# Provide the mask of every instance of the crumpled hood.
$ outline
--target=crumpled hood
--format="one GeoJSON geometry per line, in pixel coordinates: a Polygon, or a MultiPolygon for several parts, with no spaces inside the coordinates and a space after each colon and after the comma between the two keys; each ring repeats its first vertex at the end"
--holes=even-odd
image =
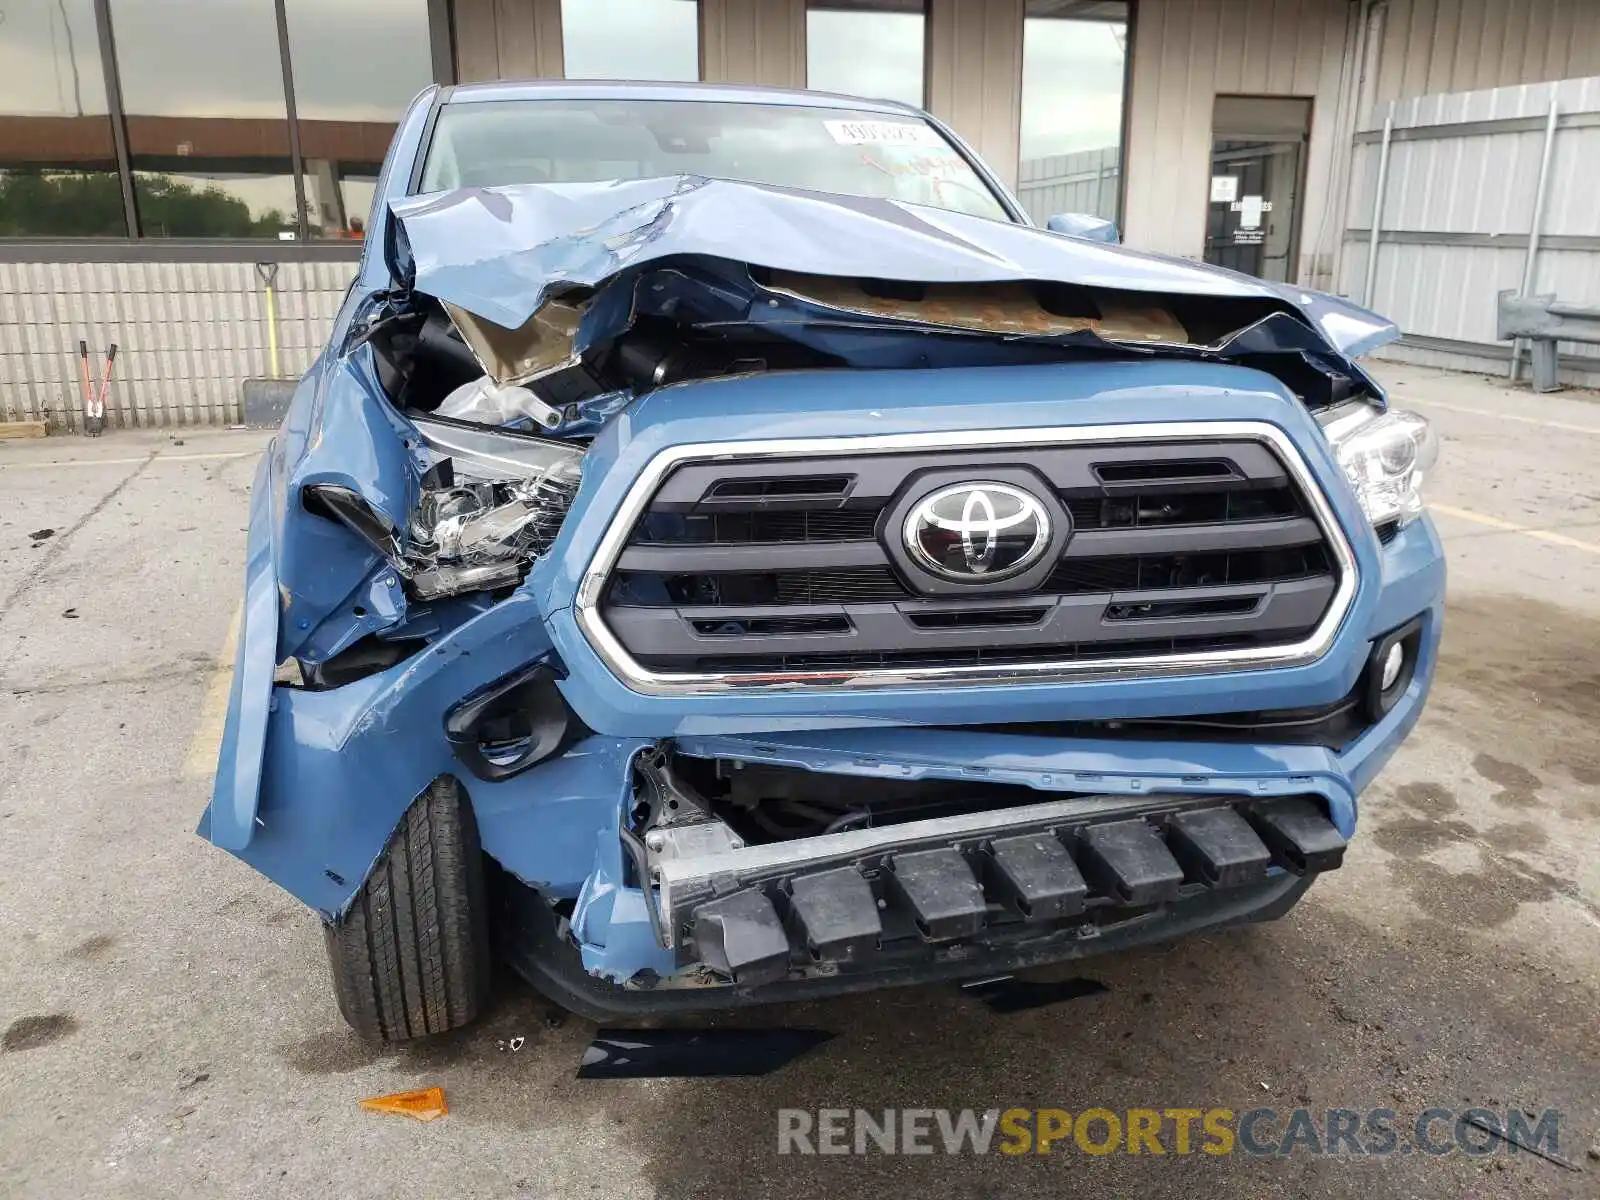
{"type": "Polygon", "coordinates": [[[549,298],[573,287],[596,287],[627,269],[673,256],[701,256],[814,275],[955,284],[1040,281],[1163,295],[1210,296],[1280,301],[1299,311],[1333,350],[1352,359],[1400,336],[1394,323],[1335,296],[1272,283],[1215,267],[1064,236],[1040,229],[900,202],[687,176],[607,183],[531,184],[457,190],[411,198],[391,206],[403,233],[390,266],[416,289],[510,330],[522,327],[549,298]]]}

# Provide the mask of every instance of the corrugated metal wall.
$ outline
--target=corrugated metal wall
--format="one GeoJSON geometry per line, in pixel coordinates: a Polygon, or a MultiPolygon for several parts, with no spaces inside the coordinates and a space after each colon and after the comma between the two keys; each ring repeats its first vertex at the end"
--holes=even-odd
{"type": "MultiPolygon", "coordinates": [[[[270,373],[264,291],[251,262],[233,263],[0,263],[0,420],[42,419],[62,428],[81,428],[80,338],[89,342],[93,378],[98,381],[107,345],[119,346],[106,419],[111,427],[225,424],[239,420],[241,380],[270,373]]],[[[281,263],[277,280],[281,371],[287,375],[301,375],[320,350],[357,264],[351,262],[281,263]]]]}
{"type": "MultiPolygon", "coordinates": [[[[1398,322],[1411,344],[1395,348],[1386,356],[1469,370],[1503,370],[1510,346],[1496,341],[1496,296],[1502,289],[1521,289],[1551,95],[1562,114],[1555,138],[1533,293],[1553,293],[1570,303],[1600,308],[1600,107],[1600,76],[1551,84],[1536,84],[1422,97],[1396,103],[1372,306],[1398,322]]],[[[1353,227],[1348,232],[1339,289],[1359,298],[1363,293],[1385,104],[1371,115],[1358,135],[1349,208],[1353,227]]],[[[1600,385],[1600,346],[1561,345],[1569,359],[1568,382],[1600,385]]]]}
{"type": "Polygon", "coordinates": [[[1600,74],[1600,4],[1593,0],[1388,0],[1380,64],[1373,94],[1378,103],[1430,94],[1493,88],[1526,82],[1549,81],[1600,74]]]}
{"type": "Polygon", "coordinates": [[[1041,223],[1050,215],[1061,213],[1085,213],[1114,218],[1120,179],[1120,154],[1117,146],[1022,161],[1017,190],[1018,198],[1029,215],[1041,223]]]}

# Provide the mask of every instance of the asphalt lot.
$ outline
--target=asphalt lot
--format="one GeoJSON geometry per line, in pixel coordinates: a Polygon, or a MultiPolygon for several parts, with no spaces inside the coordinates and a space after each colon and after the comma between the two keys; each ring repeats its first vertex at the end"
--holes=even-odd
{"type": "Polygon", "coordinates": [[[221,697],[218,658],[239,598],[249,485],[263,434],[116,431],[104,437],[0,445],[0,988],[0,1194],[24,1196],[753,1196],[1093,1194],[1127,1196],[1596,1196],[1600,1186],[1600,1029],[1600,404],[1593,398],[1542,398],[1420,368],[1385,368],[1396,397],[1433,417],[1445,438],[1445,466],[1429,494],[1451,555],[1450,617],[1439,678],[1423,723],[1367,798],[1353,850],[1285,921],[1095,961],[1054,974],[1095,976],[1108,993],[1002,1018],[948,987],[905,990],[736,1015],[728,1024],[793,1023],[837,1031],[823,1049],[764,1080],[581,1082],[572,1075],[592,1031],[508,980],[487,1020],[431,1045],[384,1053],[357,1043],[334,1009],[317,921],[283,892],[191,834],[207,795],[221,697]],[[1525,1154],[1258,1159],[1246,1155],[779,1158],[779,1107],[1230,1107],[1467,1108],[1561,1109],[1562,1145],[1576,1172],[1525,1154]],[[359,1097],[436,1083],[447,1089],[450,1116],[427,1125],[359,1111],[359,1097]]]}

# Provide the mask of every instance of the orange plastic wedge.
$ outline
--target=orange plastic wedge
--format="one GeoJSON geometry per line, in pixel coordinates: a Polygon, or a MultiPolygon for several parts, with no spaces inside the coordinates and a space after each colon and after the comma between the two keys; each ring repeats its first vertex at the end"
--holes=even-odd
{"type": "Polygon", "coordinates": [[[405,1115],[424,1123],[448,1115],[448,1107],[443,1089],[436,1086],[429,1088],[390,1094],[360,1100],[360,1107],[367,1111],[405,1115]]]}

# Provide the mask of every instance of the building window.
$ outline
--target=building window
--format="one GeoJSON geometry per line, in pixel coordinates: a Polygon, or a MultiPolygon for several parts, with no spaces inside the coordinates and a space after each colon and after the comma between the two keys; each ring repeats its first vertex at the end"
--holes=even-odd
{"type": "Polygon", "coordinates": [[[1041,225],[1051,214],[1071,212],[1091,214],[1115,220],[1118,215],[1121,178],[1121,137],[1126,74],[1128,4],[1106,0],[1025,0],[1018,198],[1032,219],[1041,225]]]}
{"type": "Polygon", "coordinates": [[[697,81],[700,77],[699,0],[561,0],[562,38],[565,77],[572,79],[595,79],[697,81]]]}
{"type": "Polygon", "coordinates": [[[443,7],[434,0],[26,0],[0,7],[0,238],[76,236],[245,239],[360,238],[365,231],[381,165],[399,119],[415,95],[435,80],[430,15],[443,7]],[[114,64],[101,54],[108,41],[114,48],[114,64]]]}
{"type": "Polygon", "coordinates": [[[413,97],[432,82],[427,0],[284,0],[309,234],[315,238],[361,238],[366,227],[382,162],[400,118],[413,97]],[[352,52],[357,49],[362,62],[381,65],[381,69],[352,69],[352,52]]]}
{"type": "Polygon", "coordinates": [[[147,237],[297,237],[299,226],[276,17],[272,0],[112,0],[110,6],[140,230],[147,237]]]}
{"type": "Polygon", "coordinates": [[[807,0],[806,15],[807,87],[875,99],[889,99],[923,107],[925,94],[925,10],[922,0],[807,0]]]}
{"type": "Polygon", "coordinates": [[[0,33],[0,237],[124,236],[127,232],[92,0],[56,0],[6,6],[0,33]]]}

